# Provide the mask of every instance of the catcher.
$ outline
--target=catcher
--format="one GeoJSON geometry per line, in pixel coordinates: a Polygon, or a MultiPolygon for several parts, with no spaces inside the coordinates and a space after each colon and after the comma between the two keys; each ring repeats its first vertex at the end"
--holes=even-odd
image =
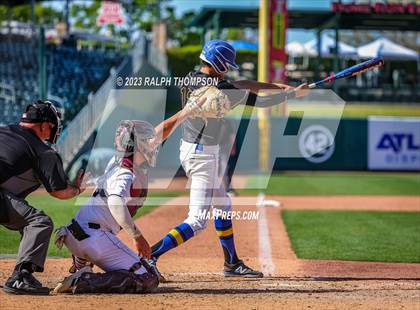
{"type": "MultiPolygon", "coordinates": [[[[92,196],[67,226],[58,229],[56,235],[56,245],[61,248],[64,243],[73,255],[73,265],[70,272],[75,272],[58,284],[54,291],[56,293],[72,292],[76,294],[83,293],[144,293],[154,291],[158,285],[158,278],[144,258],[150,258],[151,248],[132,218],[142,205],[147,195],[148,182],[147,177],[147,168],[155,166],[159,146],[175,129],[178,125],[194,112],[194,109],[183,109],[154,128],[148,122],[137,120],[124,120],[119,123],[115,136],[115,145],[117,153],[109,162],[104,174],[99,178],[97,186],[92,196]],[[122,228],[132,237],[137,253],[128,248],[116,235],[122,228]],[[92,264],[96,265],[105,271],[105,273],[92,273],[92,264]]],[[[197,109],[206,99],[202,99],[196,106],[197,109]]]]}
{"type": "MultiPolygon", "coordinates": [[[[204,80],[211,78],[218,78],[217,86],[209,86],[205,85],[181,87],[182,102],[184,106],[195,111],[192,118],[187,119],[182,125],[182,137],[180,149],[180,161],[191,182],[190,193],[189,213],[185,221],[174,228],[162,239],[152,246],[152,258],[150,262],[154,267],[160,256],[190,239],[206,227],[209,216],[202,216],[210,211],[210,207],[228,214],[232,207],[231,201],[218,177],[219,151],[219,145],[222,139],[228,139],[221,135],[222,118],[228,110],[241,104],[258,107],[271,107],[292,98],[306,95],[308,86],[303,84],[296,88],[280,84],[270,84],[247,80],[234,82],[224,79],[225,74],[231,69],[238,69],[235,59],[236,53],[233,47],[227,42],[220,40],[212,40],[205,45],[200,55],[201,67],[198,71],[192,71],[186,77],[192,79],[200,77],[204,80]],[[207,97],[207,101],[201,108],[197,108],[195,102],[203,96],[207,97]],[[257,94],[263,90],[276,91],[273,95],[262,96],[257,94]]],[[[235,276],[252,277],[263,277],[262,273],[247,266],[238,256],[235,245],[231,218],[227,217],[213,216],[215,226],[224,254],[224,276],[229,277],[235,276]]],[[[160,274],[160,280],[165,280],[160,274]]],[[[222,214],[218,212],[213,214],[222,214]]]]}

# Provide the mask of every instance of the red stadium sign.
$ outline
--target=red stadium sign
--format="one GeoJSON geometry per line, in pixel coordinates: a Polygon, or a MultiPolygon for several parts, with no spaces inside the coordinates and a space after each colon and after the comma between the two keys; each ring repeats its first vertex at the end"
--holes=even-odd
{"type": "Polygon", "coordinates": [[[269,82],[285,82],[285,67],[287,63],[287,55],[285,51],[286,34],[287,26],[287,0],[270,0],[269,26],[270,32],[269,44],[270,48],[269,53],[269,82]]]}
{"type": "Polygon", "coordinates": [[[349,3],[345,4],[343,3],[337,2],[332,4],[332,8],[333,12],[348,13],[376,14],[405,14],[420,15],[420,5],[413,3],[404,4],[394,3],[387,3],[389,4],[381,3],[363,4],[349,3]]]}
{"type": "Polygon", "coordinates": [[[101,4],[100,13],[97,19],[97,24],[101,26],[103,25],[110,24],[117,24],[119,25],[124,23],[124,18],[122,10],[121,4],[115,1],[103,1],[101,4]]]}

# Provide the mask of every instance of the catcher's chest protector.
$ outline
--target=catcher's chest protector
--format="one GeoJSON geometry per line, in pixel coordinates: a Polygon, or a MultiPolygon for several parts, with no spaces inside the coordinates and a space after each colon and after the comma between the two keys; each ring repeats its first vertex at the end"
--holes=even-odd
{"type": "Polygon", "coordinates": [[[147,197],[148,191],[148,179],[147,170],[143,169],[137,169],[134,171],[133,165],[131,161],[126,161],[124,158],[123,166],[128,168],[135,173],[135,177],[133,182],[130,188],[130,196],[127,203],[127,207],[129,210],[131,216],[135,215],[138,209],[142,207],[144,202],[147,197]]]}
{"type": "Polygon", "coordinates": [[[127,207],[129,210],[131,216],[135,215],[138,209],[142,207],[144,202],[147,197],[148,189],[148,178],[146,173],[141,172],[137,172],[133,183],[130,188],[130,197],[127,203],[127,207]]]}

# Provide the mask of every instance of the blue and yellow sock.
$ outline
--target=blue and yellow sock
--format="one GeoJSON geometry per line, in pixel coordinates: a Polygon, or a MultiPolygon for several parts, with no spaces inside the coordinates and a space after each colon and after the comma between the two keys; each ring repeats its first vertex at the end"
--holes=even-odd
{"type": "Polygon", "coordinates": [[[161,240],[152,246],[152,257],[158,258],[163,254],[172,249],[180,245],[189,239],[194,236],[194,232],[190,225],[186,223],[182,223],[173,229],[161,240]]]}
{"type": "Polygon", "coordinates": [[[229,264],[234,264],[240,260],[237,256],[234,241],[232,222],[230,219],[223,219],[217,216],[214,221],[216,230],[218,236],[224,252],[225,262],[229,264]]]}

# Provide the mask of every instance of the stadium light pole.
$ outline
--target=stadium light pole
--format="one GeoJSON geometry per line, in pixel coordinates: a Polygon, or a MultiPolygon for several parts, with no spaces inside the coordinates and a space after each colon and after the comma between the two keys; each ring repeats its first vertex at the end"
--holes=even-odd
{"type": "Polygon", "coordinates": [[[35,32],[36,19],[35,12],[35,0],[31,0],[31,26],[32,36],[35,32]]]}
{"type": "Polygon", "coordinates": [[[65,19],[66,31],[66,35],[69,35],[70,33],[70,24],[69,19],[70,11],[69,13],[70,7],[70,0],[66,0],[65,7],[65,19]]]}
{"type": "MultiPolygon", "coordinates": [[[[333,65],[333,70],[334,72],[338,72],[340,68],[339,59],[339,44],[340,38],[339,40],[339,35],[340,17],[341,19],[340,13],[337,12],[334,17],[334,23],[335,41],[333,65]]],[[[332,87],[334,91],[337,91],[337,85],[335,82],[332,87]]]]}
{"type": "MultiPolygon", "coordinates": [[[[268,58],[269,60],[268,45],[269,40],[268,31],[268,26],[269,0],[260,0],[259,13],[259,19],[258,21],[259,25],[258,36],[259,40],[258,61],[258,81],[263,82],[268,82],[268,58]]],[[[257,109],[258,117],[259,139],[259,168],[261,172],[267,172],[268,170],[270,148],[269,147],[270,135],[271,129],[270,131],[269,109],[257,109]]]]}
{"type": "Polygon", "coordinates": [[[41,26],[39,32],[38,53],[38,65],[39,73],[38,71],[39,89],[39,97],[43,100],[45,100],[47,95],[47,78],[46,65],[45,44],[45,30],[43,26],[41,26]]]}

